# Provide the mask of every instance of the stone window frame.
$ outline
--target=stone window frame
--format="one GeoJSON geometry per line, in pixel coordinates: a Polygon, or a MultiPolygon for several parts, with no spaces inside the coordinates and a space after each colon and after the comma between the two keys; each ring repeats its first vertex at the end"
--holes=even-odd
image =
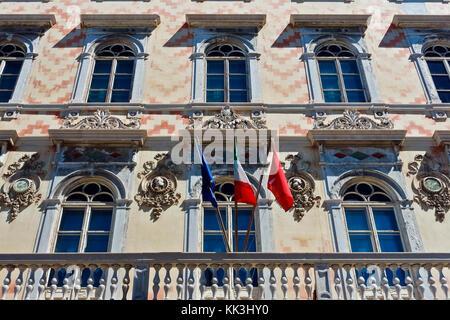
{"type": "MultiPolygon", "coordinates": [[[[150,32],[146,32],[131,34],[116,32],[109,30],[94,28],[88,28],[83,51],[78,58],[80,62],[76,78],[74,89],[70,103],[88,103],[87,99],[95,61],[95,53],[99,47],[107,43],[111,43],[115,42],[125,44],[130,47],[136,52],[134,73],[131,95],[129,103],[138,103],[142,102],[146,67],[146,61],[149,55],[147,52],[147,43],[150,36],[150,32]]],[[[102,104],[110,104],[110,102],[105,102],[102,104]]],[[[97,105],[102,103],[95,102],[97,105]]]]}
{"type": "Polygon", "coordinates": [[[450,37],[448,34],[442,33],[438,30],[419,30],[411,28],[403,28],[407,41],[408,41],[411,54],[409,59],[415,64],[419,77],[421,83],[424,90],[428,105],[429,104],[438,104],[442,103],[437,91],[426,62],[424,54],[425,49],[433,45],[441,44],[450,47],[450,37]]]}
{"type": "MultiPolygon", "coordinates": [[[[371,55],[368,51],[364,38],[364,32],[359,28],[336,28],[336,32],[330,33],[328,28],[307,28],[300,28],[303,51],[301,58],[306,63],[306,71],[311,103],[325,103],[323,96],[316,54],[316,49],[328,43],[336,42],[346,47],[350,50],[354,52],[360,73],[361,80],[367,96],[367,102],[359,102],[354,104],[364,104],[382,102],[375,76],[371,63],[371,55]]],[[[348,102],[339,102],[348,104],[348,102]]],[[[333,105],[333,102],[328,103],[333,105]]]]}
{"type": "Polygon", "coordinates": [[[257,37],[255,32],[247,31],[239,32],[239,34],[233,33],[231,28],[226,32],[222,32],[207,28],[194,28],[194,52],[191,58],[193,62],[192,81],[191,103],[206,103],[206,49],[220,42],[224,43],[228,42],[242,48],[247,54],[247,68],[248,98],[248,102],[221,102],[220,105],[227,104],[262,103],[262,97],[259,66],[258,62],[260,55],[256,50],[256,39],[257,37]]]}
{"type": "Polygon", "coordinates": [[[32,71],[33,62],[38,55],[38,50],[40,39],[40,35],[32,33],[28,34],[27,33],[21,34],[15,32],[11,33],[6,31],[4,32],[0,32],[0,42],[12,42],[17,44],[23,47],[26,51],[25,57],[23,61],[22,67],[18,78],[12,95],[10,99],[7,103],[11,104],[15,104],[22,103],[23,101],[28,82],[32,71]]]}

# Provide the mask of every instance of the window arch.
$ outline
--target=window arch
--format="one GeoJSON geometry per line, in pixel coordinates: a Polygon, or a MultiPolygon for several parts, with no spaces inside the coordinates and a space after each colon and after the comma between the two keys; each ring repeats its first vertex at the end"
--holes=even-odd
{"type": "Polygon", "coordinates": [[[248,77],[248,63],[247,52],[239,46],[229,42],[221,42],[213,44],[206,48],[205,52],[206,62],[206,102],[249,102],[248,77]]]}
{"type": "Polygon", "coordinates": [[[20,74],[26,55],[27,50],[24,46],[19,44],[15,42],[0,42],[0,102],[8,102],[12,97],[20,74]]]}
{"type": "Polygon", "coordinates": [[[318,65],[319,75],[323,98],[325,102],[365,102],[369,101],[368,94],[365,89],[363,83],[357,57],[353,51],[347,46],[341,43],[335,42],[328,42],[317,47],[315,51],[316,60],[318,65]]]}
{"type": "Polygon", "coordinates": [[[109,240],[111,231],[112,217],[114,209],[114,195],[110,188],[103,183],[93,180],[86,180],[72,187],[64,195],[62,206],[62,211],[60,219],[54,251],[57,252],[107,252],[109,248],[109,240]]]}
{"type": "Polygon", "coordinates": [[[87,102],[129,102],[131,98],[132,89],[137,53],[132,46],[124,42],[109,42],[99,46],[95,52],[95,58],[88,95],[87,102]]]}
{"type": "Polygon", "coordinates": [[[450,103],[450,46],[443,44],[439,43],[435,44],[424,47],[423,54],[435,87],[441,102],[446,103],[450,103]]]}

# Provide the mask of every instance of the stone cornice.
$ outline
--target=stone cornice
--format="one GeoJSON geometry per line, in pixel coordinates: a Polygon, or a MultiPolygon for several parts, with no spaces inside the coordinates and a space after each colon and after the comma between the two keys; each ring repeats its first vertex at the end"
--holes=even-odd
{"type": "Polygon", "coordinates": [[[450,27],[450,20],[449,15],[415,15],[408,14],[406,15],[396,15],[393,17],[392,24],[395,26],[402,28],[414,28],[418,27],[423,28],[446,28],[450,27]]]}
{"type": "Polygon", "coordinates": [[[48,131],[50,140],[55,144],[61,143],[68,144],[92,144],[125,145],[130,145],[130,143],[142,146],[147,136],[147,131],[144,129],[129,129],[125,130],[121,129],[97,130],[61,129],[49,129],[48,131]]]}
{"type": "Polygon", "coordinates": [[[82,26],[90,28],[95,27],[147,27],[154,28],[158,26],[160,22],[160,18],[159,15],[153,14],[81,14],[80,18],[82,26]]]}
{"type": "Polygon", "coordinates": [[[438,145],[450,145],[450,130],[436,130],[433,135],[433,138],[437,144],[438,145]]]}
{"type": "Polygon", "coordinates": [[[0,27],[3,28],[7,27],[28,28],[33,28],[40,29],[40,31],[45,31],[52,27],[56,22],[55,15],[51,14],[0,14],[0,27]]]}
{"type": "Polygon", "coordinates": [[[6,142],[11,145],[14,146],[14,145],[18,138],[18,135],[16,130],[12,130],[4,129],[2,130],[0,130],[0,142],[6,142]]]}
{"type": "Polygon", "coordinates": [[[187,24],[191,27],[229,27],[236,28],[253,27],[262,28],[266,21],[266,14],[186,14],[186,20],[187,24]]]}
{"type": "Polygon", "coordinates": [[[295,27],[361,27],[366,28],[369,24],[371,15],[353,14],[292,14],[290,18],[290,23],[295,27]]]}
{"type": "Polygon", "coordinates": [[[384,130],[380,129],[366,130],[346,130],[324,129],[313,129],[308,131],[307,138],[315,145],[323,144],[344,145],[353,144],[351,145],[360,144],[358,145],[367,144],[374,144],[379,145],[384,143],[391,144],[393,143],[401,145],[404,141],[406,136],[407,130],[384,130]]]}

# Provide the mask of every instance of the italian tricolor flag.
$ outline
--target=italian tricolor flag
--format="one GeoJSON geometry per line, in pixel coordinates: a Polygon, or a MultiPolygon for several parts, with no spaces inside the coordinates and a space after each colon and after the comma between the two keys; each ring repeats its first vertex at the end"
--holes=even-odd
{"type": "Polygon", "coordinates": [[[293,205],[293,198],[285,175],[277,154],[274,143],[272,143],[273,147],[273,155],[269,175],[268,184],[268,188],[273,194],[280,205],[287,212],[293,205]]]}
{"type": "Polygon", "coordinates": [[[239,203],[243,203],[250,204],[256,206],[257,202],[253,189],[249,181],[247,176],[240,163],[238,157],[237,145],[235,143],[234,158],[234,194],[235,202],[239,203]]]}

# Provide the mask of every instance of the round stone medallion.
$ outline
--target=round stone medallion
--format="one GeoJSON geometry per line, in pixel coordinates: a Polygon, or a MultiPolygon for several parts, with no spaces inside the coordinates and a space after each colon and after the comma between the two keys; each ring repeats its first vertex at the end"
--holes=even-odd
{"type": "Polygon", "coordinates": [[[431,177],[427,177],[425,178],[424,178],[422,183],[425,190],[429,192],[435,193],[440,191],[443,187],[443,185],[439,178],[431,177]]]}
{"type": "Polygon", "coordinates": [[[14,182],[13,187],[14,191],[17,193],[23,193],[30,189],[32,183],[29,179],[23,178],[21,178],[14,182]]]}

